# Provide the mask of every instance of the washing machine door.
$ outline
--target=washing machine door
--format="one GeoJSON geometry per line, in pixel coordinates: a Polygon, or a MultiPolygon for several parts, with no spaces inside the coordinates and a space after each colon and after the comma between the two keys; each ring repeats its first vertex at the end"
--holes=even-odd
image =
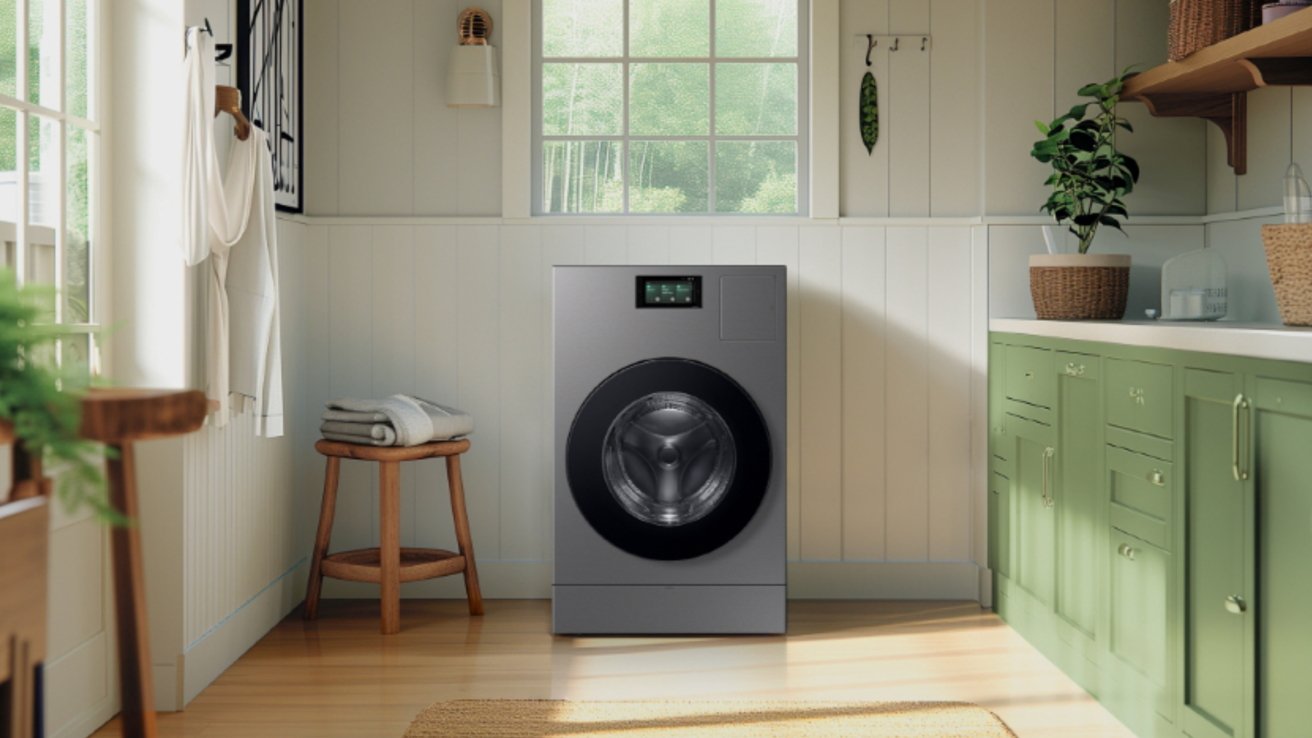
{"type": "Polygon", "coordinates": [[[736,381],[714,368],[692,360],[668,358],[643,361],[621,369],[602,382],[583,403],[573,421],[566,446],[566,472],[573,500],[593,528],[615,546],[646,559],[673,560],[695,558],[725,545],[741,532],[760,506],[768,485],[772,464],[770,437],[762,415],[750,396],[736,381]]]}

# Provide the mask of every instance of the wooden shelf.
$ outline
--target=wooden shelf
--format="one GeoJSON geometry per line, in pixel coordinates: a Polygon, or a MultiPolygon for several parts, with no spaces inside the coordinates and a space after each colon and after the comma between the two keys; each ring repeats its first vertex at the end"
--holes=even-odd
{"type": "Polygon", "coordinates": [[[1200,50],[1183,60],[1164,64],[1137,75],[1127,81],[1122,97],[1126,100],[1143,102],[1155,117],[1199,117],[1217,124],[1226,137],[1229,163],[1238,175],[1246,172],[1246,92],[1261,87],[1279,85],[1312,85],[1312,10],[1305,10],[1256,28],[1200,50]]]}

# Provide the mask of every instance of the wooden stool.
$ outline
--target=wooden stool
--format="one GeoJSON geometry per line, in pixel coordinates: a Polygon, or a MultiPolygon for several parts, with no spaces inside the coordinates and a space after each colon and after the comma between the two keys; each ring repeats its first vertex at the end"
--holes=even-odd
{"type": "Polygon", "coordinates": [[[385,635],[400,632],[400,583],[463,573],[471,615],[483,615],[483,609],[463,491],[459,456],[471,447],[467,438],[408,447],[379,447],[326,440],[316,441],[315,450],[327,457],[325,480],[320,519],[311,564],[303,616],[308,620],[316,618],[323,577],[328,576],[344,580],[379,583],[381,587],[381,632],[385,635]],[[400,515],[400,462],[445,457],[453,520],[460,553],[437,549],[401,547],[399,541],[400,515]],[[379,462],[380,547],[327,554],[334,516],[341,458],[379,462]]]}

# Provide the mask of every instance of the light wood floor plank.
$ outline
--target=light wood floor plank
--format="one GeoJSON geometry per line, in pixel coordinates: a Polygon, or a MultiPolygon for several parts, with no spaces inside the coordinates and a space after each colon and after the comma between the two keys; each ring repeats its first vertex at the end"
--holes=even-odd
{"type": "MultiPolygon", "coordinates": [[[[294,612],[180,713],[160,715],[161,736],[400,736],[414,715],[435,700],[465,698],[653,699],[956,700],[975,702],[997,712],[1020,737],[1126,738],[1131,733],[993,614],[972,603],[928,602],[792,602],[787,637],[559,638],[549,635],[550,603],[545,601],[490,601],[484,618],[468,618],[463,600],[403,602],[401,634],[385,638],[378,633],[377,602],[363,600],[325,600],[318,622],[307,624],[294,612]]],[[[95,735],[119,736],[117,724],[112,722],[95,735]]]]}

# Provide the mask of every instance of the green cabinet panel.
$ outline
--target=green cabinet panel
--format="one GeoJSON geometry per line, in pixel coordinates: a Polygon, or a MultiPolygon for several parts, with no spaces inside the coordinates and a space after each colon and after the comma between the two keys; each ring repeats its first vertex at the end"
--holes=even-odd
{"type": "Polygon", "coordinates": [[[1253,472],[1258,513],[1258,572],[1260,607],[1254,608],[1258,632],[1258,680],[1262,688],[1259,695],[1257,719],[1260,735],[1271,738],[1309,734],[1309,688],[1312,678],[1312,552],[1312,384],[1258,378],[1254,392],[1254,439],[1253,472]]]}
{"type": "Polygon", "coordinates": [[[1013,525],[1011,530],[1012,558],[1012,575],[1015,581],[1044,605],[1051,607],[1054,599],[1055,577],[1055,517],[1051,495],[1053,482],[1054,434],[1051,426],[1009,415],[1006,419],[1008,437],[1011,441],[1012,469],[1010,502],[1012,507],[1013,525]]]}
{"type": "Polygon", "coordinates": [[[991,476],[989,507],[990,521],[990,539],[989,543],[990,567],[1004,577],[1010,576],[1011,544],[1010,528],[1011,514],[1010,504],[1011,480],[1007,477],[995,472],[991,476]]]}
{"type": "Polygon", "coordinates": [[[1242,392],[1242,378],[1235,374],[1185,369],[1184,426],[1185,503],[1187,532],[1185,543],[1185,602],[1183,726],[1192,738],[1242,738],[1252,735],[1250,659],[1252,648],[1250,614],[1243,610],[1254,601],[1250,588],[1251,540],[1246,522],[1250,520],[1250,497],[1231,469],[1235,442],[1236,399],[1242,392]]]}
{"type": "Polygon", "coordinates": [[[1005,394],[1008,399],[1043,408],[1052,408],[1056,395],[1055,376],[1052,371],[1052,354],[1050,350],[1024,346],[1011,345],[1006,348],[1006,365],[1004,377],[1005,394]]]}
{"type": "Polygon", "coordinates": [[[1108,553],[1110,613],[1108,647],[1112,654],[1143,677],[1143,683],[1135,686],[1151,691],[1151,695],[1136,695],[1150,700],[1155,711],[1167,717],[1173,712],[1173,693],[1170,687],[1171,681],[1169,622],[1169,602],[1171,562],[1168,553],[1121,531],[1112,528],[1108,553]]]}
{"type": "Polygon", "coordinates": [[[1055,612],[1089,641],[1095,639],[1100,598],[1098,588],[1091,585],[1099,580],[1103,498],[1101,490],[1102,450],[1101,395],[1097,370],[1099,357],[1058,352],[1055,356],[1058,391],[1058,434],[1054,461],[1057,475],[1051,495],[1056,516],[1056,554],[1057,560],[1055,612]]]}
{"type": "Polygon", "coordinates": [[[1173,368],[1167,365],[1123,359],[1110,359],[1106,359],[1106,408],[1108,424],[1164,438],[1171,438],[1174,418],[1173,368]]]}

